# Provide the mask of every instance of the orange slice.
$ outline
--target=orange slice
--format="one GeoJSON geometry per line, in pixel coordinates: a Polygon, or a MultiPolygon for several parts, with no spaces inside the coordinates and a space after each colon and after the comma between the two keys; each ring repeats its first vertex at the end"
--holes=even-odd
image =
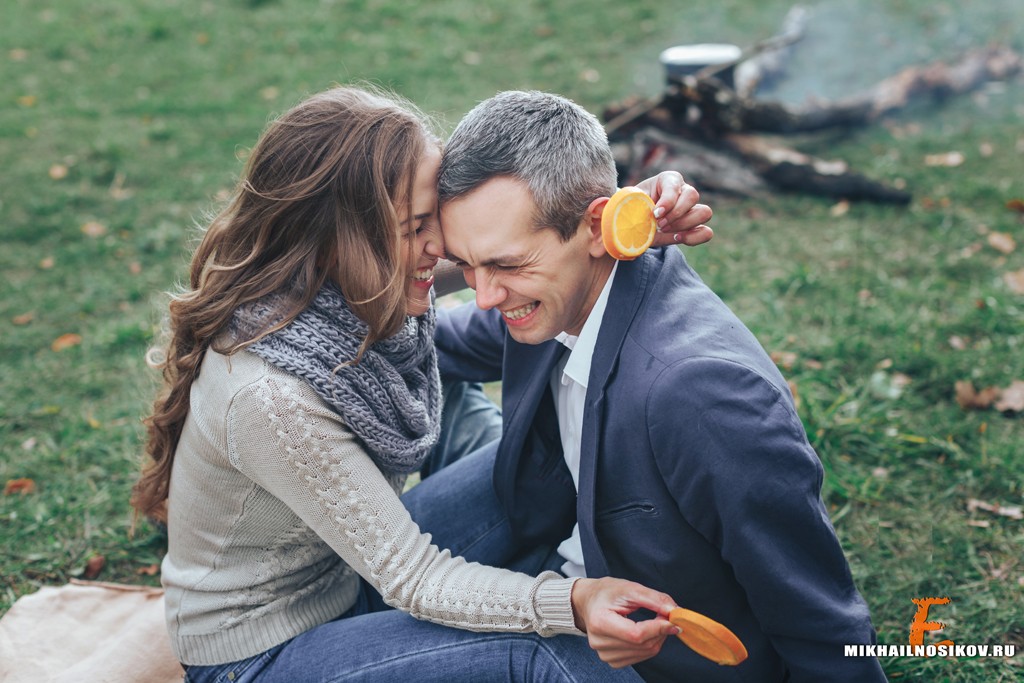
{"type": "Polygon", "coordinates": [[[682,608],[675,608],[669,615],[669,620],[682,630],[677,637],[698,654],[720,665],[736,666],[748,657],[745,647],[736,635],[723,625],[701,614],[682,608]]]}
{"type": "Polygon", "coordinates": [[[635,187],[625,187],[615,192],[604,207],[602,215],[602,236],[604,245],[608,253],[617,260],[632,260],[643,254],[651,244],[655,236],[657,225],[653,215],[655,204],[648,195],[635,187]]]}

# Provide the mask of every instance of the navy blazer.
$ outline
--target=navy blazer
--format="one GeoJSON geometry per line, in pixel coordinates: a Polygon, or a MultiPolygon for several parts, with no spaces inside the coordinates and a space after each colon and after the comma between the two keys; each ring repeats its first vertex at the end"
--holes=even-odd
{"type": "Polygon", "coordinates": [[[707,615],[732,629],[746,645],[750,658],[737,667],[716,666],[671,637],[657,657],[634,667],[647,681],[809,681],[886,681],[875,658],[844,658],[843,644],[874,644],[875,634],[866,604],[858,592],[820,496],[823,469],[797,415],[788,385],[754,336],[691,269],[678,249],[651,250],[635,261],[619,263],[594,353],[584,411],[578,497],[564,461],[549,379],[564,346],[555,341],[526,346],[511,339],[497,311],[481,311],[471,304],[439,313],[436,338],[442,375],[450,380],[502,381],[503,432],[493,482],[518,536],[526,543],[558,543],[567,538],[578,519],[588,577],[614,576],[633,580],[671,595],[679,605],[707,615]]]}

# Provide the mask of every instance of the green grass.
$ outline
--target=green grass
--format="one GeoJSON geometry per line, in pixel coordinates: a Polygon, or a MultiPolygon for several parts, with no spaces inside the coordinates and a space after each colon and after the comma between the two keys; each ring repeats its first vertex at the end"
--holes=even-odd
{"type": "MultiPolygon", "coordinates": [[[[23,476],[35,480],[35,493],[0,496],[0,613],[20,596],[83,574],[90,556],[106,557],[100,579],[153,584],[159,579],[136,573],[160,560],[164,542],[146,522],[131,537],[128,492],[139,465],[141,425],[156,382],[142,358],[157,333],[165,293],[183,278],[195,225],[240,170],[240,160],[272,114],[335,82],[365,79],[391,86],[439,117],[447,130],[476,102],[509,87],[563,92],[597,113],[610,100],[656,92],[661,81],[656,54],[673,43],[716,41],[750,44],[775,32],[790,2],[737,0],[699,4],[567,0],[559,3],[236,0],[221,2],[10,1],[0,31],[0,237],[0,483],[23,476]],[[67,332],[82,336],[82,344],[54,353],[50,343],[67,332]],[[92,221],[104,226],[103,235],[88,236],[81,227],[92,221]]],[[[1024,90],[1020,79],[943,103],[923,103],[869,129],[800,140],[801,150],[846,161],[872,178],[905,182],[916,198],[907,209],[855,203],[845,215],[832,216],[830,200],[789,195],[756,202],[714,198],[716,240],[686,255],[780,361],[799,394],[801,416],[827,470],[824,495],[883,644],[905,644],[917,597],[948,594],[953,602],[932,612],[956,643],[1023,644],[1024,521],[967,508],[971,499],[1019,507],[1024,497],[1024,430],[1020,414],[962,410],[953,399],[956,380],[1001,387],[1024,377],[1024,297],[1009,290],[1002,274],[1024,268],[1024,227],[1005,202],[1024,196],[1024,90]],[[924,155],[956,150],[967,160],[957,168],[925,166],[924,155]],[[1019,249],[1003,255],[985,242],[990,231],[1013,234],[1019,249]]],[[[955,57],[965,48],[997,40],[1023,52],[1024,6],[1005,0],[970,8],[943,0],[865,1],[817,5],[778,97],[797,102],[811,93],[832,97],[864,87],[908,64],[955,57]]],[[[1011,661],[883,660],[892,680],[1009,681],[1022,677],[1024,654],[1011,661]]]]}

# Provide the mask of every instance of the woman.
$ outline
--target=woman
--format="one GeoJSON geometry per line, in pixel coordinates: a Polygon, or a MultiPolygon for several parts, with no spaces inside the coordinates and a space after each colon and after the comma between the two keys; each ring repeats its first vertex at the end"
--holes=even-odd
{"type": "MultiPolygon", "coordinates": [[[[134,490],[133,503],[140,513],[166,519],[170,544],[162,569],[172,647],[192,681],[381,679],[395,674],[350,664],[368,649],[352,636],[379,627],[387,634],[397,613],[374,618],[371,593],[419,619],[467,630],[456,631],[418,622],[403,631],[414,645],[438,641],[479,680],[513,677],[595,680],[637,680],[631,669],[612,670],[589,651],[584,639],[512,635],[527,632],[544,636],[587,633],[604,659],[622,668],[653,655],[674,628],[664,618],[635,623],[621,616],[642,606],[663,615],[675,605],[669,597],[623,580],[566,579],[551,571],[535,577],[465,561],[439,549],[419,530],[398,498],[407,475],[418,470],[439,437],[441,392],[432,340],[434,318],[431,301],[434,268],[445,254],[436,215],[439,142],[412,106],[362,89],[336,88],[307,99],[269,126],[249,157],[245,173],[230,204],[212,220],[191,262],[190,288],[170,303],[171,339],[161,360],[165,386],[148,424],[150,462],[134,490]],[[474,647],[493,651],[496,642],[508,650],[505,659],[479,658],[474,647]]],[[[664,193],[671,220],[691,206],[676,186],[664,193]]],[[[417,679],[453,678],[448,665],[431,673],[419,668],[417,679]]],[[[692,213],[677,224],[701,222],[692,213]]]]}

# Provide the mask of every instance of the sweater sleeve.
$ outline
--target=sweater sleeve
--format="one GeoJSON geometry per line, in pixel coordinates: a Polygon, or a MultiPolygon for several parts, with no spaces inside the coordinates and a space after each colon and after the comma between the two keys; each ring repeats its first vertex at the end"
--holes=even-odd
{"type": "Polygon", "coordinates": [[[565,633],[581,634],[575,627],[570,598],[574,581],[548,571],[537,577],[469,562],[433,545],[429,534],[422,534],[398,496],[356,439],[310,386],[282,371],[273,371],[235,395],[228,413],[228,451],[232,464],[260,486],[279,498],[347,563],[381,593],[386,603],[418,618],[457,628],[479,631],[536,632],[543,636],[565,633]]]}

